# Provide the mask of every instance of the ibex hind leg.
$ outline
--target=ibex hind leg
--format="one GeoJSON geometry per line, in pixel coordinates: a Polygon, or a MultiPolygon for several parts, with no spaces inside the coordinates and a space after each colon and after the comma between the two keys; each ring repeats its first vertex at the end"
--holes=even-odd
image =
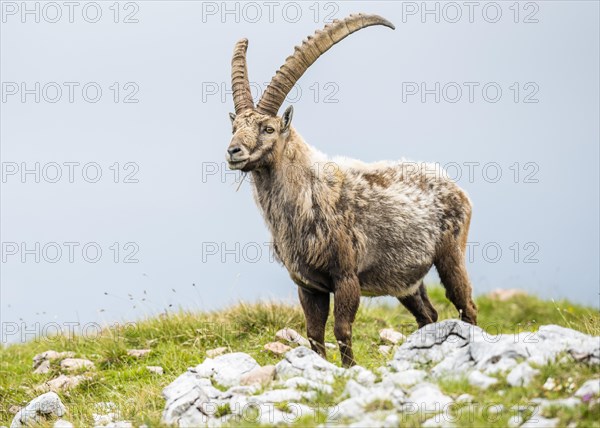
{"type": "Polygon", "coordinates": [[[461,232],[458,237],[448,234],[442,246],[434,263],[446,292],[446,296],[454,305],[459,312],[462,320],[475,325],[477,324],[477,308],[472,299],[472,287],[468,275],[466,267],[465,257],[466,237],[467,231],[466,229],[461,232]]]}
{"type": "Polygon", "coordinates": [[[423,301],[429,312],[430,317],[432,321],[433,322],[437,322],[438,318],[438,314],[435,308],[431,302],[428,296],[426,288],[422,280],[419,290],[419,292],[423,301]]]}
{"type": "Polygon", "coordinates": [[[408,309],[415,318],[419,328],[431,323],[436,322],[438,318],[437,312],[430,301],[423,281],[421,280],[419,287],[416,292],[412,295],[404,297],[399,297],[398,299],[406,309],[408,309]]]}

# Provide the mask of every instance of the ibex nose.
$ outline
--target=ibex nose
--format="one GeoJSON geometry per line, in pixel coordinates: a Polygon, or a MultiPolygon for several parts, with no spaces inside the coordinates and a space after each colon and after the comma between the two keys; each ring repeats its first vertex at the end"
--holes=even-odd
{"type": "Polygon", "coordinates": [[[236,146],[238,145],[231,147],[227,149],[227,153],[228,152],[230,156],[232,156],[237,153],[241,151],[241,150],[240,146],[236,146]]]}

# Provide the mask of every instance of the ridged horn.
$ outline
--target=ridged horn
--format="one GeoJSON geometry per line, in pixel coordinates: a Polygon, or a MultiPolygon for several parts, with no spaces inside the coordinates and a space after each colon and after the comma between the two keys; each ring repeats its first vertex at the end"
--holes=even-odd
{"type": "Polygon", "coordinates": [[[246,53],[248,45],[248,39],[242,39],[236,43],[233,54],[232,63],[232,88],[234,105],[236,114],[248,109],[253,109],[254,106],[250,89],[246,60],[246,53]]]}
{"type": "Polygon", "coordinates": [[[293,54],[287,58],[285,62],[276,73],[259,101],[257,109],[260,113],[272,116],[276,116],[287,95],[298,80],[311,65],[324,53],[337,43],[349,35],[361,29],[375,25],[383,25],[395,30],[394,24],[377,15],[354,14],[342,20],[335,20],[303,41],[302,46],[296,46],[293,54]]]}

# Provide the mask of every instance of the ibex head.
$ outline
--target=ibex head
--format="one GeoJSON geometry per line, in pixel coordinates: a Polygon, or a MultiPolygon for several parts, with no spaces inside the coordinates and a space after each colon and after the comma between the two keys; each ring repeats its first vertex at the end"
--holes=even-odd
{"type": "Polygon", "coordinates": [[[318,58],[335,44],[354,32],[373,25],[383,25],[393,29],[396,27],[381,16],[357,14],[348,17],[340,21],[336,20],[303,41],[302,45],[296,47],[294,53],[288,57],[272,79],[255,108],[251,94],[246,62],[247,39],[240,40],[235,47],[232,62],[232,85],[235,113],[230,113],[233,129],[233,136],[226,157],[230,168],[248,171],[270,166],[274,160],[276,152],[281,149],[290,138],[293,110],[290,105],[281,117],[277,114],[285,98],[297,81],[318,58]]]}

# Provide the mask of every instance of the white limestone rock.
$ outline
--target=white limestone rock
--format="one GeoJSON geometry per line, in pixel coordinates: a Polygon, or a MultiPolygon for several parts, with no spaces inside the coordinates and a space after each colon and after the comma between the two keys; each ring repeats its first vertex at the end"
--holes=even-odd
{"type": "Polygon", "coordinates": [[[76,371],[94,369],[94,364],[89,360],[81,358],[66,358],[61,361],[60,366],[61,370],[68,371],[76,371]]]}
{"type": "Polygon", "coordinates": [[[131,356],[135,358],[144,358],[148,356],[152,350],[148,349],[131,349],[127,351],[127,355],[131,356]]]}
{"type": "Polygon", "coordinates": [[[558,418],[549,419],[538,415],[534,415],[527,421],[521,425],[521,428],[554,428],[558,426],[559,420],[558,418]]]}
{"type": "Polygon", "coordinates": [[[310,347],[310,342],[299,333],[293,329],[289,328],[285,328],[277,331],[275,335],[277,339],[302,346],[310,347]]]}
{"type": "Polygon", "coordinates": [[[222,355],[226,353],[228,349],[229,348],[223,347],[217,347],[219,348],[211,349],[206,351],[206,356],[210,358],[214,358],[220,355],[222,355]]]}
{"type": "Polygon", "coordinates": [[[240,385],[268,385],[274,379],[275,373],[275,365],[269,365],[261,367],[260,366],[255,368],[241,376],[240,381],[240,385]]]}
{"type": "Polygon", "coordinates": [[[264,350],[268,351],[276,355],[282,355],[291,350],[292,349],[291,347],[280,342],[271,342],[264,345],[264,350]]]}
{"type": "Polygon", "coordinates": [[[508,375],[506,379],[508,383],[512,386],[528,386],[532,379],[538,374],[539,374],[539,370],[531,368],[528,363],[524,362],[514,367],[508,375]]]}
{"type": "Polygon", "coordinates": [[[48,368],[49,366],[49,362],[54,360],[66,358],[71,358],[75,356],[75,353],[70,351],[58,352],[53,350],[49,350],[36,355],[33,358],[33,368],[36,369],[41,365],[46,362],[48,362],[48,368]]]}
{"type": "Polygon", "coordinates": [[[389,364],[390,368],[399,370],[399,365],[413,364],[435,364],[431,372],[434,377],[458,376],[476,369],[487,375],[512,370],[522,361],[538,364],[545,364],[556,359],[559,354],[566,352],[578,361],[594,364],[600,364],[600,341],[598,337],[594,337],[569,329],[553,325],[541,326],[536,333],[522,332],[518,334],[490,335],[480,328],[457,320],[444,320],[444,321],[427,325],[410,335],[404,343],[397,348],[393,359],[389,364]]]}
{"type": "Polygon", "coordinates": [[[600,378],[596,379],[592,379],[587,381],[576,391],[574,395],[581,398],[588,396],[596,396],[600,395],[600,378]]]}
{"type": "Polygon", "coordinates": [[[19,410],[13,419],[10,428],[18,428],[38,424],[42,426],[48,417],[60,417],[64,415],[66,411],[66,409],[59,397],[55,392],[48,392],[37,397],[30,402],[23,408],[19,410]]]}
{"type": "Polygon", "coordinates": [[[379,331],[379,335],[382,340],[393,345],[395,345],[405,340],[407,338],[403,334],[391,328],[385,328],[379,331]]]}
{"type": "Polygon", "coordinates": [[[360,384],[366,386],[371,386],[375,383],[376,375],[371,371],[359,365],[355,365],[347,370],[346,371],[345,375],[354,379],[360,384]]]}
{"type": "Polygon", "coordinates": [[[384,383],[390,382],[397,386],[404,387],[409,387],[417,384],[422,382],[426,378],[427,374],[425,371],[421,370],[411,369],[406,370],[390,374],[383,379],[384,383]]]}
{"type": "Polygon", "coordinates": [[[157,366],[146,366],[146,369],[152,373],[160,375],[164,375],[164,371],[163,367],[157,366]]]}
{"type": "Polygon", "coordinates": [[[344,369],[342,369],[325,360],[315,352],[303,346],[299,346],[286,354],[284,359],[276,364],[276,379],[285,380],[294,377],[303,377],[310,380],[333,384],[334,376],[340,376],[344,373],[344,369]]]}
{"type": "Polygon", "coordinates": [[[467,379],[470,385],[475,386],[482,389],[488,389],[492,385],[496,384],[498,381],[497,379],[486,375],[477,370],[474,370],[469,374],[467,379]]]}
{"type": "Polygon", "coordinates": [[[438,386],[430,383],[426,382],[419,384],[412,388],[405,404],[406,406],[411,405],[415,406],[421,413],[438,413],[446,410],[452,402],[452,399],[446,395],[442,393],[438,386]]]}

